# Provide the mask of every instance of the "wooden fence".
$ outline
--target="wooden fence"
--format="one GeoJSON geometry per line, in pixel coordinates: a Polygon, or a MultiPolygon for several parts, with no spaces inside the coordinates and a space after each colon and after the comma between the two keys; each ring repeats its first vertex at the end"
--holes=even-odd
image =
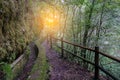
{"type": "Polygon", "coordinates": [[[50,37],[50,45],[52,49],[52,41],[53,39],[61,42],[61,46],[56,46],[59,47],[61,50],[61,56],[64,57],[64,51],[71,54],[72,55],[79,58],[88,63],[94,66],[95,68],[94,72],[95,70],[94,75],[94,79],[97,80],[99,79],[99,70],[103,71],[104,73],[108,75],[114,80],[120,80],[120,79],[119,79],[114,76],[109,72],[100,66],[99,63],[100,62],[99,59],[99,55],[101,55],[108,58],[113,60],[114,61],[118,62],[120,65],[120,59],[117,58],[107,54],[103,53],[99,51],[99,47],[95,47],[95,49],[88,48],[81,46],[77,44],[76,44],[63,40],[63,38],[59,39],[52,37],[50,37]],[[75,46],[73,47],[78,47],[82,49],[88,50],[94,52],[94,56],[95,54],[94,59],[94,63],[89,60],[87,60],[83,57],[77,55],[73,53],[68,50],[64,49],[64,43],[66,43],[75,46]]]}

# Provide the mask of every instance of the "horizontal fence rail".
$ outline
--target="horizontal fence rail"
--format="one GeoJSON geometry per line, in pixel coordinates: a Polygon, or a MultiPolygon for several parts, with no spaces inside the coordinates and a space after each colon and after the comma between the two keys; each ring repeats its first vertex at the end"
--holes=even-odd
{"type": "MultiPolygon", "coordinates": [[[[83,49],[85,49],[91,51],[96,52],[104,56],[114,60],[120,63],[120,59],[117,58],[113,56],[106,54],[108,53],[103,53],[99,51],[97,51],[93,49],[84,47],[77,44],[72,43],[64,40],[62,40],[63,42],[73,45],[77,47],[79,47],[83,49]]],[[[54,39],[61,41],[61,39],[59,39],[52,37],[54,39]]]]}
{"type": "Polygon", "coordinates": [[[61,52],[62,56],[61,54],[62,58],[64,55],[64,51],[71,54],[72,55],[79,58],[88,63],[94,66],[95,68],[95,70],[94,79],[97,80],[99,79],[99,70],[103,71],[105,74],[109,75],[112,79],[116,80],[120,80],[114,76],[106,70],[99,65],[99,55],[101,55],[108,58],[113,60],[119,63],[120,63],[120,59],[117,58],[113,56],[109,55],[105,53],[103,53],[99,51],[99,47],[95,47],[95,49],[93,49],[81,46],[77,44],[76,44],[63,40],[63,38],[60,39],[53,37],[50,36],[50,42],[51,46],[50,44],[51,48],[52,48],[52,39],[54,39],[61,42],[61,48],[60,46],[56,46],[61,49],[61,52]],[[64,49],[64,45],[62,44],[66,43],[72,45],[76,47],[78,47],[82,49],[94,52],[95,57],[94,58],[94,62],[92,62],[88,60],[83,57],[77,55],[72,52],[68,51],[70,50],[64,49]]]}

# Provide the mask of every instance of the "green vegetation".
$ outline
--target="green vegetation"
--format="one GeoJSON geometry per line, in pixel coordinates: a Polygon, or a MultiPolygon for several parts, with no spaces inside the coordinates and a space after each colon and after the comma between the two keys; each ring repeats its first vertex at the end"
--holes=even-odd
{"type": "Polygon", "coordinates": [[[30,47],[28,45],[27,47],[24,53],[25,53],[20,60],[19,62],[18,60],[18,63],[14,65],[13,64],[12,72],[13,78],[10,80],[13,80],[17,75],[18,77],[18,75],[22,70],[29,57],[30,51],[30,47]]]}
{"type": "MultiPolygon", "coordinates": [[[[41,45],[41,41],[44,40],[47,35],[53,36],[60,39],[63,38],[64,40],[84,46],[84,47],[95,48],[95,46],[99,47],[100,51],[106,53],[115,57],[120,58],[120,42],[119,44],[120,38],[120,0],[0,0],[0,54],[0,70],[4,72],[6,74],[7,78],[10,77],[11,71],[9,64],[10,64],[23,53],[27,46],[30,42],[35,41],[40,51],[38,58],[31,74],[39,70],[37,74],[42,75],[37,78],[43,80],[49,77],[46,73],[48,68],[48,63],[46,62],[46,58],[44,49],[39,45],[41,45]],[[39,40],[40,38],[40,44],[39,42],[38,38],[39,40]]],[[[117,77],[120,78],[119,69],[120,71],[120,64],[110,59],[104,57],[104,56],[100,55],[100,66],[102,67],[117,77]]],[[[64,44],[64,48],[77,55],[89,60],[94,61],[93,57],[94,57],[93,52],[87,51],[73,46],[68,44],[64,44]]],[[[87,68],[91,71],[93,71],[94,67],[88,64],[84,64],[84,61],[81,60],[72,56],[65,52],[65,56],[70,60],[79,63],[87,68]]],[[[60,46],[60,42],[56,41],[52,42],[60,46]]],[[[56,48],[55,49],[60,52],[60,49],[56,48]]],[[[27,50],[28,56],[29,54],[29,50],[27,50]]],[[[103,74],[102,71],[101,74],[103,74]]]]}
{"type": "MultiPolygon", "coordinates": [[[[86,47],[94,49],[96,45],[97,46],[99,47],[100,51],[113,56],[117,58],[120,58],[120,42],[119,44],[120,36],[120,0],[53,0],[47,2],[50,7],[55,6],[59,6],[59,8],[62,9],[61,16],[59,19],[60,23],[60,30],[55,33],[52,33],[54,37],[61,39],[62,38],[67,41],[81,45],[85,47],[86,47]]],[[[120,78],[120,75],[118,70],[120,69],[120,63],[116,62],[101,55],[100,56],[100,66],[101,66],[108,71],[118,78],[120,78]]],[[[94,61],[94,53],[89,51],[78,48],[68,44],[64,44],[64,48],[71,52],[88,60],[94,61]]],[[[79,63],[87,68],[91,71],[95,70],[93,66],[86,63],[86,64],[80,59],[67,54],[67,56],[69,59],[73,61],[73,60],[79,63]]],[[[57,43],[57,45],[61,46],[60,42],[56,41],[52,41],[57,43]]],[[[54,32],[54,30],[51,30],[51,32],[54,32]]],[[[58,10],[59,10],[58,8],[54,8],[58,10]]],[[[108,75],[105,76],[109,77],[108,75]]]]}
{"type": "MultiPolygon", "coordinates": [[[[27,51],[28,55],[25,56],[27,56],[29,55],[29,50],[30,49],[26,48],[31,41],[35,40],[35,39],[38,34],[39,33],[33,30],[36,30],[34,26],[35,26],[33,19],[34,19],[33,11],[32,6],[34,0],[28,0],[30,1],[26,0],[0,0],[0,38],[1,36],[0,43],[0,64],[3,64],[4,62],[4,65],[0,65],[0,70],[1,70],[6,74],[6,78],[11,79],[9,75],[9,74],[12,75],[12,73],[10,73],[11,67],[9,65],[13,63],[20,55],[24,53],[25,49],[27,49],[27,51]]],[[[41,30],[39,29],[38,29],[39,31],[41,30]]],[[[15,70],[18,71],[20,70],[15,70]]]]}
{"type": "Polygon", "coordinates": [[[6,80],[12,80],[13,76],[12,71],[10,64],[8,64],[3,62],[1,63],[0,64],[1,65],[3,66],[0,67],[0,71],[1,70],[4,72],[5,76],[3,78],[6,80]]]}
{"type": "Polygon", "coordinates": [[[28,8],[29,10],[30,3],[25,2],[25,0],[18,1],[14,0],[0,0],[0,15],[1,13],[0,18],[1,16],[0,21],[0,37],[1,35],[0,44],[0,62],[3,61],[10,63],[14,61],[18,55],[22,54],[24,49],[25,49],[26,45],[28,45],[28,44],[33,38],[33,34],[32,30],[30,33],[30,28],[29,17],[31,16],[27,16],[30,14],[28,8]]]}

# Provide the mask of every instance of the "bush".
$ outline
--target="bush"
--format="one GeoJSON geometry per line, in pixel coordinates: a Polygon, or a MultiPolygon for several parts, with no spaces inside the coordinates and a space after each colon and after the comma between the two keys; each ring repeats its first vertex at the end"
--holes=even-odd
{"type": "Polygon", "coordinates": [[[13,75],[12,74],[12,70],[10,65],[6,63],[2,62],[1,61],[0,65],[2,65],[0,68],[0,70],[4,72],[5,76],[4,77],[5,80],[12,80],[13,75]]]}

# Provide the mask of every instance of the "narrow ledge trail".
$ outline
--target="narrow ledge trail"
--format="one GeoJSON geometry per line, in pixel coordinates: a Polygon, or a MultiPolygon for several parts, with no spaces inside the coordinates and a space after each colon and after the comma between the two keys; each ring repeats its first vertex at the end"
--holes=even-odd
{"type": "Polygon", "coordinates": [[[49,80],[92,80],[90,73],[90,72],[82,67],[79,67],[81,66],[77,64],[64,59],[60,58],[60,55],[53,50],[49,48],[51,47],[46,43],[48,42],[44,42],[43,45],[46,50],[46,55],[48,59],[48,63],[50,64],[50,70],[49,74],[50,76],[49,80]]]}
{"type": "Polygon", "coordinates": [[[33,66],[37,57],[38,53],[38,49],[36,45],[34,45],[36,44],[32,42],[32,44],[31,42],[29,46],[30,48],[30,52],[31,50],[28,60],[25,65],[21,71],[18,75],[19,76],[16,76],[14,80],[27,80],[28,77],[30,72],[31,72],[33,66]]]}

